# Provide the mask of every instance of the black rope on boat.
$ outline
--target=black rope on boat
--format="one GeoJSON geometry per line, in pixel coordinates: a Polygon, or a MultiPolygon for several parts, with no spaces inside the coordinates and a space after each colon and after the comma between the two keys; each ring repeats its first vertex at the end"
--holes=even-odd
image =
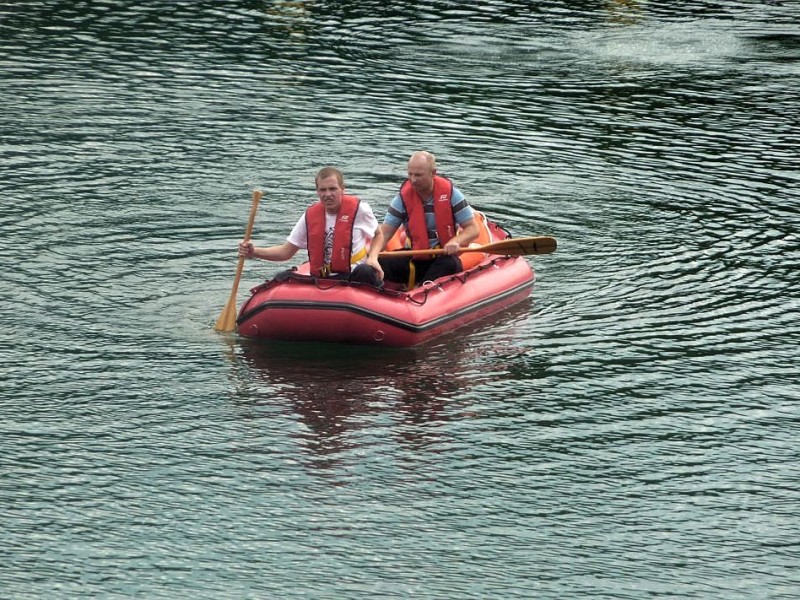
{"type": "Polygon", "coordinates": [[[430,290],[429,289],[424,291],[424,296],[422,300],[421,301],[416,299],[410,295],[409,294],[408,300],[413,303],[419,306],[423,305],[427,302],[428,296],[430,290]]]}
{"type": "MultiPolygon", "coordinates": [[[[471,275],[496,266],[497,263],[508,259],[508,257],[497,257],[486,263],[481,263],[467,270],[456,273],[451,275],[441,283],[435,287],[441,288],[444,284],[455,280],[459,281],[462,285],[466,284],[471,275]]],[[[427,302],[429,291],[434,288],[432,287],[425,290],[423,298],[419,300],[411,296],[410,291],[405,293],[409,293],[408,301],[420,306],[424,305],[427,302]]]]}
{"type": "MultiPolygon", "coordinates": [[[[414,293],[414,290],[397,290],[385,287],[377,288],[368,283],[349,281],[345,279],[319,278],[314,276],[297,273],[297,267],[291,268],[293,269],[280,272],[271,279],[260,284],[250,290],[251,298],[258,292],[290,280],[312,285],[321,290],[326,290],[343,285],[358,287],[367,287],[381,294],[395,297],[404,296],[411,302],[419,306],[423,305],[427,302],[429,293],[433,287],[424,290],[424,294],[414,293]],[[418,300],[415,296],[423,296],[418,300]]],[[[496,264],[510,259],[505,256],[498,256],[487,262],[482,262],[470,269],[453,274],[435,287],[441,289],[444,284],[454,280],[459,281],[462,285],[466,284],[471,275],[496,266],[496,264]]]]}
{"type": "Polygon", "coordinates": [[[506,239],[513,237],[510,231],[510,230],[501,225],[497,224],[494,225],[498,226],[496,227],[505,233],[507,237],[506,239]]]}
{"type": "Polygon", "coordinates": [[[314,286],[318,289],[323,290],[327,290],[344,285],[351,283],[346,280],[335,279],[331,278],[324,278],[312,277],[312,282],[314,286]]]}
{"type": "Polygon", "coordinates": [[[290,280],[305,284],[313,285],[318,289],[325,291],[340,286],[350,286],[358,288],[366,288],[371,289],[377,292],[392,296],[398,296],[403,294],[403,292],[384,288],[378,288],[366,282],[352,281],[345,279],[332,278],[301,274],[296,272],[297,268],[295,267],[290,271],[284,271],[278,274],[271,279],[252,289],[251,293],[265,289],[277,284],[286,282],[290,280]]]}

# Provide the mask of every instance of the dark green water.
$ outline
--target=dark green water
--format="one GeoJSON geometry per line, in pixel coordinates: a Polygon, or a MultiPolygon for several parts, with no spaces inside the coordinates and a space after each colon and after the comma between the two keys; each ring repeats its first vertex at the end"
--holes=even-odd
{"type": "MultiPolygon", "coordinates": [[[[800,3],[749,1],[644,2],[623,1],[360,2],[44,0],[0,3],[0,251],[4,274],[0,297],[0,589],[4,598],[800,598],[799,354],[800,3]],[[470,200],[517,235],[554,235],[560,250],[532,262],[539,278],[532,299],[483,324],[408,351],[247,342],[212,330],[230,291],[253,188],[266,191],[255,229],[260,244],[280,243],[313,196],[313,174],[328,162],[345,170],[349,190],[370,202],[380,218],[403,177],[409,153],[429,148],[470,200]]],[[[285,264],[249,263],[239,298],[285,264]]]]}

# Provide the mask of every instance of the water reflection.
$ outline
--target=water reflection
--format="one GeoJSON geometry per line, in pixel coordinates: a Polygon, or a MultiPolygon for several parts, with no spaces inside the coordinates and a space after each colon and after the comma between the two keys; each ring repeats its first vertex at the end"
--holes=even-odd
{"type": "Polygon", "coordinates": [[[394,433],[406,442],[418,445],[428,444],[430,432],[417,425],[448,419],[444,408],[447,401],[468,387],[469,383],[458,376],[458,354],[433,356],[420,349],[379,349],[319,344],[287,343],[269,343],[241,340],[240,357],[249,368],[251,376],[258,384],[267,384],[270,402],[289,403],[305,428],[298,436],[309,451],[334,459],[353,447],[357,438],[354,433],[374,426],[376,422],[388,417],[394,433]],[[442,377],[443,370],[454,375],[442,377]]]}
{"type": "Polygon", "coordinates": [[[295,40],[302,41],[306,39],[309,27],[314,23],[306,2],[294,0],[274,0],[264,10],[266,18],[264,27],[269,26],[268,33],[273,33],[278,40],[283,37],[279,32],[283,32],[295,40]]]}
{"type": "Polygon", "coordinates": [[[641,5],[639,0],[607,0],[606,7],[611,22],[622,25],[628,25],[633,24],[639,21],[641,17],[641,5]]]}
{"type": "Polygon", "coordinates": [[[443,442],[441,424],[452,419],[475,417],[470,398],[482,388],[508,379],[509,373],[529,370],[531,349],[520,335],[522,321],[530,317],[531,305],[523,301],[497,317],[466,327],[426,345],[405,349],[311,343],[269,342],[238,338],[230,349],[236,368],[232,371],[239,387],[245,385],[250,388],[242,397],[257,398],[260,404],[290,406],[303,427],[294,435],[312,455],[317,466],[329,466],[336,463],[350,450],[387,442],[386,435],[396,443],[416,449],[429,448],[443,442]]]}

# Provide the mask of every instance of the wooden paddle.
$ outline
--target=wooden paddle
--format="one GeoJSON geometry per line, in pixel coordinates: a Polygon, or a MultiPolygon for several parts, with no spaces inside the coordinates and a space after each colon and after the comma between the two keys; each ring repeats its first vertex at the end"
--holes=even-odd
{"type": "MultiPolygon", "coordinates": [[[[557,244],[556,238],[545,236],[537,237],[511,238],[483,245],[479,245],[472,247],[462,247],[457,251],[458,255],[468,252],[479,252],[496,255],[517,256],[552,253],[556,250],[557,244]]],[[[443,248],[437,248],[428,250],[405,250],[381,252],[379,256],[384,257],[411,257],[441,255],[446,254],[443,248]]]]}
{"type": "MultiPolygon", "coordinates": [[[[219,332],[231,332],[235,330],[237,313],[237,296],[238,288],[243,268],[245,257],[240,256],[238,262],[237,270],[228,302],[222,311],[215,325],[215,330],[219,332]]],[[[263,195],[263,191],[255,190],[253,193],[252,203],[244,239],[249,240],[251,235],[259,201],[263,195]]]]}

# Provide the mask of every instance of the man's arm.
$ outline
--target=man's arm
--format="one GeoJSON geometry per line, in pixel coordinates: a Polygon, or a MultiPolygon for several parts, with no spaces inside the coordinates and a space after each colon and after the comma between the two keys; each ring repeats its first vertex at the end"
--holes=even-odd
{"type": "Polygon", "coordinates": [[[468,246],[472,242],[478,238],[480,231],[476,219],[473,217],[461,223],[462,230],[442,246],[446,254],[452,255],[457,253],[460,247],[468,246]]]}
{"type": "Polygon", "coordinates": [[[383,279],[384,275],[383,270],[379,262],[378,257],[379,253],[384,249],[388,241],[392,238],[398,228],[384,223],[377,228],[374,236],[371,242],[369,252],[365,263],[374,269],[377,273],[379,278],[383,279]]]}
{"type": "Polygon", "coordinates": [[[251,241],[247,240],[240,242],[238,255],[248,258],[255,258],[272,261],[285,261],[291,259],[298,251],[299,247],[287,241],[278,246],[264,247],[255,247],[251,241]]]}

